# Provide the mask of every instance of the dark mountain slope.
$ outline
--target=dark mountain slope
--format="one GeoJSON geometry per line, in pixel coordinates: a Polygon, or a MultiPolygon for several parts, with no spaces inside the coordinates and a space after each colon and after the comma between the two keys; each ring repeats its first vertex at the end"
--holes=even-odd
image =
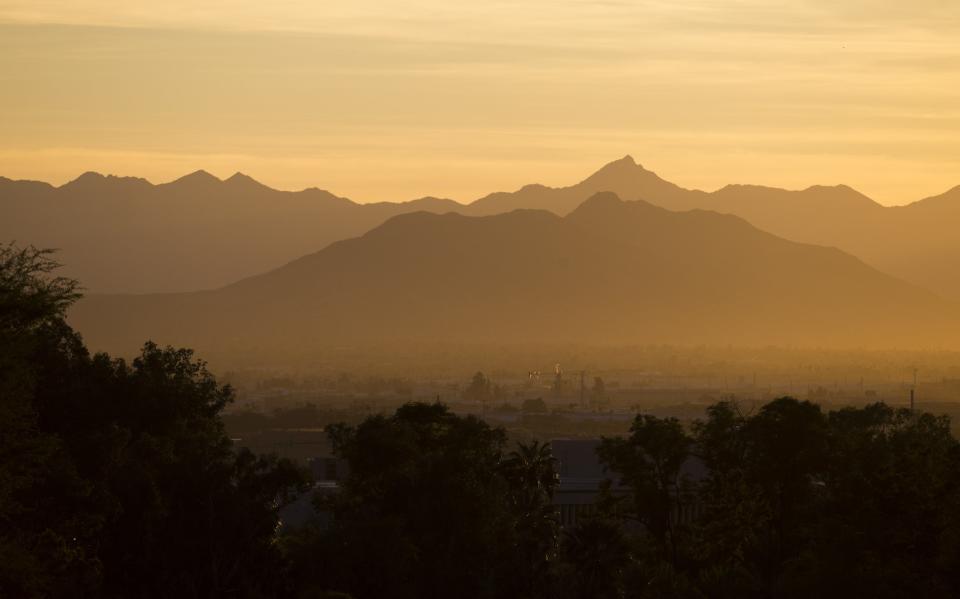
{"type": "Polygon", "coordinates": [[[738,215],[759,228],[790,240],[841,248],[883,271],[960,301],[960,234],[960,186],[942,195],[899,207],[885,207],[847,186],[815,186],[799,191],[748,185],[730,185],[710,193],[682,188],[665,181],[636,163],[628,156],[609,164],[581,183],[561,188],[529,186],[515,192],[492,194],[468,206],[469,214],[481,214],[517,208],[539,208],[565,215],[587,198],[600,191],[612,191],[625,199],[641,199],[672,210],[702,209],[738,215]]]}
{"type": "Polygon", "coordinates": [[[675,213],[640,202],[622,202],[612,194],[598,194],[564,219],[544,211],[522,210],[486,218],[418,213],[399,216],[358,238],[339,242],[268,273],[214,291],[186,294],[88,297],[77,305],[70,317],[95,347],[127,352],[147,338],[222,352],[230,348],[289,349],[347,345],[397,345],[443,343],[644,343],[648,342],[872,347],[947,346],[956,330],[953,307],[922,291],[879,272],[838,250],[788,242],[754,228],[739,218],[700,211],[675,213]]]}

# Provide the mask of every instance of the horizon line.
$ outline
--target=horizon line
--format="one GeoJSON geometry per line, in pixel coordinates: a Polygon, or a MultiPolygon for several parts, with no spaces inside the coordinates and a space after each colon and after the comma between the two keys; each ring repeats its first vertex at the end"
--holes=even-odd
{"type": "MultiPolygon", "coordinates": [[[[358,205],[386,203],[400,204],[424,200],[436,200],[450,202],[463,206],[467,206],[490,195],[502,193],[514,193],[531,186],[541,186],[555,190],[576,186],[610,166],[628,162],[633,166],[659,177],[656,171],[650,170],[634,160],[631,154],[622,157],[604,164],[584,177],[572,183],[564,185],[549,185],[541,183],[527,183],[512,191],[502,190],[491,191],[467,201],[458,200],[448,196],[426,195],[403,200],[392,199],[388,200],[357,201],[346,195],[341,195],[326,188],[315,185],[292,189],[284,189],[267,184],[252,176],[239,170],[227,177],[219,177],[203,167],[167,181],[155,182],[145,177],[134,175],[121,175],[93,170],[86,170],[77,176],[58,185],[49,181],[37,179],[16,179],[0,174],[0,178],[13,182],[24,182],[45,184],[55,189],[62,189],[90,175],[104,179],[131,180],[141,181],[153,187],[170,185],[192,177],[202,176],[221,184],[230,182],[234,180],[247,181],[273,191],[283,193],[299,193],[314,191],[326,193],[336,198],[349,201],[358,205]]],[[[897,204],[882,204],[868,195],[845,183],[830,184],[814,183],[802,188],[792,188],[750,183],[728,183],[709,191],[697,188],[688,188],[669,180],[660,178],[687,191],[699,191],[710,194],[732,187],[748,187],[768,189],[777,191],[802,192],[817,188],[846,188],[870,200],[879,206],[886,208],[908,206],[935,197],[947,194],[959,188],[960,184],[951,187],[938,194],[905,201],[897,204]]]]}

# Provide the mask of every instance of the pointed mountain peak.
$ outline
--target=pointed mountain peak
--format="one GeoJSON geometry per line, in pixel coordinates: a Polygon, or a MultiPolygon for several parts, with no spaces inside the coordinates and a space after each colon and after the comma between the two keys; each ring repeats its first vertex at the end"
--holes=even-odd
{"type": "Polygon", "coordinates": [[[642,166],[636,163],[636,162],[632,156],[628,154],[621,158],[608,163],[601,168],[597,173],[608,171],[621,171],[637,169],[638,168],[642,170],[642,166]]]}
{"type": "Polygon", "coordinates": [[[270,189],[270,188],[249,176],[243,173],[238,171],[223,182],[236,188],[251,189],[270,189]]]}
{"type": "Polygon", "coordinates": [[[627,155],[619,159],[605,165],[586,179],[583,183],[591,183],[610,182],[625,183],[631,181],[635,182],[642,181],[650,183],[656,183],[662,180],[654,173],[645,169],[633,159],[632,155],[627,155]]]}
{"type": "Polygon", "coordinates": [[[225,182],[252,182],[257,183],[253,178],[239,171],[237,171],[232,175],[225,180],[225,182]]]}
{"type": "Polygon", "coordinates": [[[200,169],[178,179],[174,182],[220,182],[222,181],[210,173],[202,169],[200,169]]]}
{"type": "Polygon", "coordinates": [[[209,188],[223,182],[218,178],[206,171],[201,169],[181,177],[163,185],[174,187],[203,188],[209,188]]]}

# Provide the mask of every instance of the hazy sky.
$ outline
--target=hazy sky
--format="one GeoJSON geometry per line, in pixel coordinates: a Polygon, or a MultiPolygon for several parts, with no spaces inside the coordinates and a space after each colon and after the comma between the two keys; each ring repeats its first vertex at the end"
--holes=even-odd
{"type": "Polygon", "coordinates": [[[570,184],[625,153],[677,184],[711,190],[727,183],[750,182],[795,188],[845,182],[884,203],[904,203],[960,185],[960,3],[956,0],[604,0],[473,0],[319,0],[0,0],[0,175],[64,182],[87,170],[142,176],[160,183],[201,167],[223,177],[240,170],[274,187],[293,189],[316,185],[359,201],[400,200],[431,194],[467,201],[493,190],[511,190],[525,183],[570,184]]]}

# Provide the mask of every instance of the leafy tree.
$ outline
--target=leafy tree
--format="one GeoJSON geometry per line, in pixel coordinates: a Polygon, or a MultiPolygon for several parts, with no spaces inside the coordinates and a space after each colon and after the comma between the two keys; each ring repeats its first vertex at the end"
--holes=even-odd
{"type": "Polygon", "coordinates": [[[695,426],[696,447],[711,473],[701,492],[701,501],[708,508],[698,527],[697,551],[701,561],[698,580],[708,596],[851,596],[896,597],[906,596],[953,597],[958,590],[956,573],[960,551],[960,509],[960,447],[949,431],[948,419],[877,404],[840,410],[824,415],[816,405],[783,397],[764,406],[755,416],[743,416],[730,401],[710,407],[707,420],[695,426]]]}
{"type": "Polygon", "coordinates": [[[700,485],[699,500],[705,509],[705,515],[700,519],[696,550],[705,570],[699,575],[710,595],[725,597],[751,596],[751,590],[761,588],[757,563],[762,556],[760,551],[763,524],[771,518],[768,503],[749,475],[746,465],[747,442],[744,430],[749,419],[740,413],[738,405],[732,401],[722,401],[707,408],[707,420],[694,423],[693,429],[696,451],[706,466],[708,476],[700,485]]]}
{"type": "Polygon", "coordinates": [[[0,322],[5,332],[0,343],[0,401],[4,415],[0,440],[0,524],[2,535],[0,569],[0,590],[4,596],[103,596],[107,597],[258,596],[274,594],[279,589],[280,557],[272,543],[277,509],[302,482],[301,473],[290,463],[235,450],[223,430],[218,414],[232,398],[231,388],[218,385],[203,363],[194,360],[189,350],[162,349],[149,342],[133,363],[88,353],[79,336],[64,322],[64,311],[77,296],[75,283],[49,275],[55,266],[46,252],[9,247],[0,254],[0,322]]]}
{"type": "Polygon", "coordinates": [[[311,547],[319,552],[312,559],[294,555],[296,576],[310,582],[318,573],[330,589],[345,591],[357,597],[476,597],[501,595],[514,581],[505,575],[516,558],[517,535],[508,486],[501,467],[506,434],[474,417],[457,417],[441,404],[410,403],[398,409],[393,416],[371,416],[357,426],[335,425],[328,428],[335,454],[349,462],[350,471],[338,493],[321,506],[333,513],[333,529],[326,532],[315,530],[295,542],[294,547],[311,547]],[[365,564],[378,564],[377,576],[367,576],[365,564]]]}
{"type": "Polygon", "coordinates": [[[802,402],[791,398],[781,398],[767,404],[747,422],[743,430],[746,451],[744,460],[747,474],[747,481],[763,500],[767,514],[762,531],[761,563],[764,575],[770,585],[775,580],[782,562],[797,555],[804,522],[813,515],[810,510],[810,503],[822,480],[822,469],[827,457],[827,441],[825,419],[819,407],[807,401],[802,402]]]}
{"type": "Polygon", "coordinates": [[[814,508],[816,515],[807,525],[807,547],[786,573],[786,585],[794,594],[830,592],[884,597],[915,596],[934,597],[955,596],[957,591],[958,507],[958,444],[950,433],[948,419],[875,404],[860,409],[848,408],[828,414],[829,456],[814,508]]]}
{"type": "Polygon", "coordinates": [[[89,496],[90,487],[81,480],[64,454],[59,437],[40,428],[40,416],[33,400],[38,382],[35,352],[47,331],[61,328],[66,308],[79,296],[77,283],[51,274],[59,265],[51,258],[51,251],[17,247],[10,244],[0,248],[0,595],[26,597],[63,594],[71,589],[80,591],[91,586],[98,566],[94,548],[85,533],[97,525],[75,512],[72,506],[89,496]]]}
{"type": "Polygon", "coordinates": [[[674,418],[662,419],[649,415],[637,415],[631,427],[629,438],[604,438],[598,450],[599,457],[630,491],[634,500],[628,512],[640,521],[655,539],[664,552],[664,558],[676,564],[678,558],[679,524],[675,517],[681,510],[687,494],[687,483],[681,475],[682,467],[690,455],[691,441],[680,422],[674,418]]]}
{"type": "Polygon", "coordinates": [[[472,416],[458,417],[442,404],[409,403],[390,415],[375,415],[354,426],[342,424],[328,427],[335,454],[349,462],[349,472],[337,494],[318,500],[318,508],[331,512],[332,524],[328,530],[316,527],[291,534],[285,544],[293,565],[292,574],[298,586],[349,592],[353,597],[533,597],[544,591],[556,545],[557,530],[551,499],[557,480],[548,445],[535,442],[505,454],[505,433],[472,416]],[[366,573],[371,564],[377,569],[376,577],[366,573]]]}
{"type": "Polygon", "coordinates": [[[701,500],[708,508],[703,527],[701,552],[708,561],[723,566],[723,570],[768,592],[776,589],[786,562],[796,558],[803,548],[805,523],[816,516],[812,509],[814,499],[823,482],[823,466],[828,458],[826,420],[819,407],[807,401],[801,402],[791,398],[781,398],[764,405],[756,415],[746,418],[738,413],[734,403],[723,402],[708,410],[708,421],[695,427],[698,449],[711,474],[704,485],[701,500]]]}
{"type": "Polygon", "coordinates": [[[106,515],[99,551],[103,564],[103,591],[110,596],[171,596],[248,594],[267,591],[279,575],[278,556],[271,544],[276,524],[276,510],[301,486],[302,476],[291,463],[234,450],[217,415],[232,399],[232,389],[218,385],[203,363],[194,360],[190,350],[162,349],[149,342],[131,364],[97,355],[90,362],[58,366],[88,371],[78,386],[65,392],[58,385],[39,394],[40,401],[50,407],[50,425],[59,430],[84,477],[93,480],[115,508],[106,515]]]}

